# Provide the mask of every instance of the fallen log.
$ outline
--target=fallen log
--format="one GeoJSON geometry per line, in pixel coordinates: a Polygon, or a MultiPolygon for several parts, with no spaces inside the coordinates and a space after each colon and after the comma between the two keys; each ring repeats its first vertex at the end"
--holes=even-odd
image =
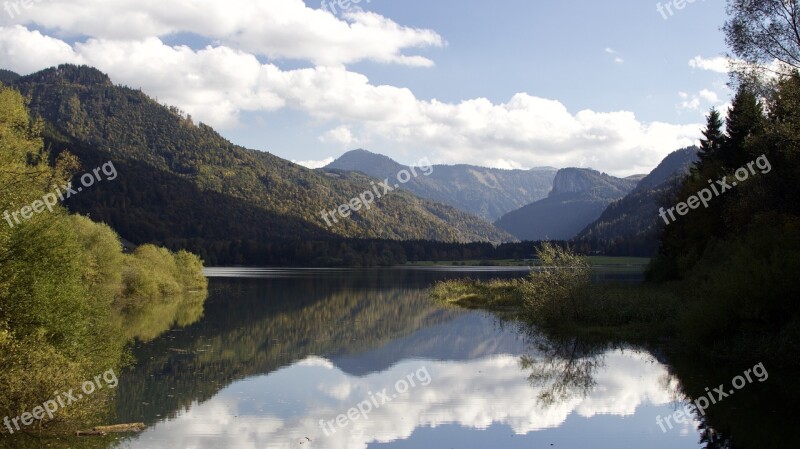
{"type": "Polygon", "coordinates": [[[104,432],[97,431],[91,430],[85,430],[83,431],[76,431],[75,434],[77,436],[105,436],[108,435],[104,432]]]}
{"type": "Polygon", "coordinates": [[[127,424],[121,424],[106,426],[96,426],[91,430],[96,431],[111,433],[130,432],[136,432],[141,431],[145,429],[145,423],[129,423],[127,424]]]}
{"type": "Polygon", "coordinates": [[[130,423],[126,424],[121,424],[105,426],[97,426],[89,430],[77,431],[75,436],[105,436],[109,433],[117,433],[138,432],[144,430],[146,426],[144,423],[130,423]]]}

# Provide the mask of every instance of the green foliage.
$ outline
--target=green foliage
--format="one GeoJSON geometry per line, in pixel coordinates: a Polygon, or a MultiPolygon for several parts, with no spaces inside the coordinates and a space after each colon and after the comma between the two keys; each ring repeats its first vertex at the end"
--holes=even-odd
{"type": "Polygon", "coordinates": [[[207,281],[202,272],[202,263],[198,257],[185,251],[181,251],[176,255],[166,249],[156,247],[152,245],[142,245],[130,256],[126,256],[124,260],[125,265],[122,276],[124,296],[126,300],[138,303],[206,289],[207,281]]]}
{"type": "Polygon", "coordinates": [[[706,129],[702,131],[704,137],[700,142],[700,150],[698,154],[700,161],[697,166],[702,167],[703,162],[709,159],[713,159],[718,158],[722,150],[722,146],[725,140],[725,137],[722,131],[723,123],[720,113],[713,107],[707,117],[707,122],[706,129]]]}
{"type": "MultiPolygon", "coordinates": [[[[0,222],[0,416],[16,417],[51,399],[54,391],[79,387],[82,382],[110,369],[119,369],[125,359],[124,347],[131,332],[125,330],[120,304],[131,304],[131,298],[120,298],[125,282],[125,267],[141,266],[140,282],[156,279],[157,292],[165,303],[164,294],[189,290],[204,292],[206,286],[199,259],[185,252],[175,256],[163,249],[143,248],[134,256],[123,255],[119,238],[109,227],[78,216],[69,216],[61,205],[57,205],[53,210],[33,215],[27,220],[0,222]],[[170,279],[162,282],[162,269],[170,279]]],[[[43,149],[39,123],[29,119],[23,99],[18,92],[0,86],[0,182],[5,186],[0,193],[0,210],[14,212],[51,192],[54,185],[68,181],[67,171],[75,168],[75,159],[64,153],[50,167],[47,153],[43,149]]],[[[107,410],[109,395],[99,391],[76,405],[60,409],[55,419],[61,421],[82,421],[90,419],[107,410]]],[[[192,313],[175,301],[171,321],[188,322],[197,311],[196,297],[192,313]]]]}
{"type": "Polygon", "coordinates": [[[587,259],[560,247],[545,242],[537,252],[542,268],[534,271],[525,279],[497,280],[486,282],[471,280],[451,280],[437,283],[431,291],[432,297],[439,301],[469,308],[480,308],[507,312],[512,309],[516,317],[531,323],[544,330],[555,333],[571,332],[575,333],[598,332],[604,335],[618,338],[624,334],[630,337],[650,337],[670,332],[678,312],[680,302],[673,292],[661,288],[607,284],[598,286],[591,283],[591,269],[587,259]]]}
{"type": "Polygon", "coordinates": [[[185,251],[180,251],[176,254],[165,249],[149,245],[144,245],[137,248],[133,254],[124,256],[122,275],[122,296],[116,301],[116,307],[124,318],[126,335],[130,338],[136,338],[142,341],[150,341],[174,325],[185,326],[198,320],[202,314],[208,281],[203,274],[203,264],[199,257],[185,251]]]}
{"type": "MultiPolygon", "coordinates": [[[[104,293],[106,280],[101,277],[106,268],[97,264],[110,261],[102,255],[103,245],[102,230],[89,230],[85,223],[66,215],[58,206],[53,213],[37,214],[13,227],[3,220],[0,229],[0,349],[0,414],[15,416],[49,399],[56,389],[69,387],[120,363],[124,341],[116,335],[114,326],[116,322],[111,304],[113,297],[104,293]]],[[[0,181],[4,186],[0,198],[0,210],[15,211],[41,197],[55,182],[64,181],[61,164],[54,169],[49,166],[38,134],[40,126],[29,119],[21,95],[11,90],[0,87],[0,181]]],[[[59,413],[59,419],[77,419],[90,415],[102,407],[102,394],[97,399],[59,413]]]]}
{"type": "Polygon", "coordinates": [[[720,242],[709,249],[691,277],[686,280],[688,284],[696,286],[691,303],[680,315],[685,338],[690,342],[701,341],[714,352],[731,357],[761,357],[797,363],[797,355],[800,350],[800,326],[800,307],[796,299],[800,296],[800,283],[795,279],[800,268],[800,233],[797,228],[786,227],[782,229],[773,229],[768,233],[751,232],[735,240],[720,242]],[[716,260],[714,264],[707,263],[708,260],[716,260]]]}
{"type": "Polygon", "coordinates": [[[77,234],[79,241],[83,243],[84,255],[84,281],[92,286],[92,290],[96,298],[113,298],[119,295],[122,278],[123,255],[119,238],[111,228],[104,224],[95,223],[85,217],[75,215],[69,217],[69,226],[77,234]]]}
{"type": "Polygon", "coordinates": [[[507,308],[520,308],[524,303],[524,298],[521,293],[522,280],[498,280],[480,281],[471,279],[463,280],[447,280],[438,282],[431,288],[431,296],[438,301],[467,308],[477,308],[493,310],[501,310],[507,308]]]}
{"type": "Polygon", "coordinates": [[[522,291],[525,298],[525,311],[537,321],[549,326],[553,326],[566,321],[573,321],[579,317],[579,298],[586,295],[586,291],[590,285],[591,281],[590,275],[591,270],[589,262],[585,258],[561,247],[546,243],[536,252],[542,267],[532,272],[527,282],[523,284],[522,291]]]}

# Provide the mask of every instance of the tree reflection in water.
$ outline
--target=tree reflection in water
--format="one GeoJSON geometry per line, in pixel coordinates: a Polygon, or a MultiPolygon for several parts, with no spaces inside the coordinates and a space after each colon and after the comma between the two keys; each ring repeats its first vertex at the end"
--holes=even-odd
{"type": "Polygon", "coordinates": [[[596,343],[572,336],[556,338],[545,336],[535,328],[529,327],[525,331],[531,346],[530,353],[521,357],[520,366],[522,370],[529,371],[528,380],[533,388],[540,389],[537,399],[542,406],[547,407],[556,405],[575,398],[585,398],[596,385],[594,374],[605,365],[605,355],[610,345],[596,343]]]}
{"type": "MultiPolygon", "coordinates": [[[[520,358],[520,368],[529,373],[527,378],[531,386],[538,391],[537,400],[542,407],[553,407],[572,400],[587,398],[597,385],[596,374],[606,365],[606,355],[613,350],[624,349],[637,351],[646,349],[624,344],[615,344],[604,341],[595,341],[577,336],[560,336],[546,335],[533,325],[519,324],[520,331],[524,334],[529,344],[528,353],[520,358]]],[[[729,449],[733,447],[730,433],[717,430],[709,423],[709,419],[690,408],[700,434],[699,443],[703,449],[729,449]]],[[[664,387],[673,390],[676,404],[694,401],[683,392],[680,381],[674,374],[670,374],[663,381],[664,387]]]]}

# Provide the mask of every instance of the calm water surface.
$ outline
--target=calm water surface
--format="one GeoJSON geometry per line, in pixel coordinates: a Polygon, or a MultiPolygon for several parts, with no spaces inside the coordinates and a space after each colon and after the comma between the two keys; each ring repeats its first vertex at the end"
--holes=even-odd
{"type": "MultiPolygon", "coordinates": [[[[786,447],[787,433],[796,433],[794,405],[764,398],[797,390],[795,376],[783,384],[772,371],[769,382],[752,386],[712,409],[725,425],[720,433],[695,418],[662,431],[655,419],[671,415],[685,404],[681,392],[688,383],[696,391],[728,381],[743,367],[717,367],[704,361],[665,362],[664,355],[629,346],[597,346],[568,339],[556,342],[521,324],[501,320],[489,313],[441,307],[429,299],[427,290],[437,279],[469,277],[484,278],[525,276],[526,268],[438,268],[365,270],[241,269],[210,269],[209,296],[201,319],[183,328],[175,328],[134,348],[135,366],[120,374],[113,422],[144,422],[148,429],[138,434],[95,439],[6,440],[7,447],[259,449],[468,448],[670,448],[786,447]],[[728,435],[738,429],[741,444],[731,445],[728,435]]],[[[608,281],[617,276],[605,274],[597,280],[608,281]]],[[[630,281],[630,275],[622,274],[619,280],[630,281]]]]}
{"type": "Polygon", "coordinates": [[[211,270],[210,294],[202,320],[188,328],[175,330],[136,349],[139,366],[122,379],[117,396],[120,421],[145,421],[149,427],[143,433],[118,441],[116,448],[355,448],[624,447],[679,448],[700,447],[697,423],[692,420],[665,433],[656,424],[656,416],[672,414],[676,406],[675,380],[653,354],[631,348],[600,349],[550,345],[529,329],[502,322],[488,313],[456,310],[432,304],[425,290],[437,279],[469,275],[478,278],[523,276],[526,270],[492,268],[488,269],[440,268],[381,270],[211,270]],[[367,415],[357,414],[347,411],[361,404],[367,415]]]}

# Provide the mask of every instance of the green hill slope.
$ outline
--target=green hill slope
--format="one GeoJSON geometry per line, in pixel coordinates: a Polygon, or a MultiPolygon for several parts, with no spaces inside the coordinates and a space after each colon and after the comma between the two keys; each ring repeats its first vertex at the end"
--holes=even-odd
{"type": "Polygon", "coordinates": [[[322,210],[331,210],[372,187],[367,177],[332,177],[291,163],[271,154],[248,149],[232,144],[207,125],[195,123],[176,108],[162,106],[138,90],[114,85],[106,75],[92,68],[63,65],[14,80],[11,85],[30,97],[32,113],[45,119],[48,142],[57,151],[67,149],[79,157],[85,171],[111,159],[118,167],[119,178],[86,191],[68,202],[72,209],[107,222],[134,243],[180,239],[293,239],[346,237],[454,241],[504,241],[512,238],[478,218],[441,205],[434,205],[402,192],[383,197],[368,211],[360,212],[332,227],[327,227],[321,217],[322,210]]]}
{"type": "Polygon", "coordinates": [[[643,256],[650,257],[658,250],[658,243],[664,223],[658,216],[658,207],[668,203],[667,199],[674,197],[682,177],[688,174],[692,164],[697,161],[697,147],[689,147],[671,153],[646,177],[642,180],[632,192],[623,198],[609,205],[599,218],[580,233],[576,239],[588,250],[599,251],[605,254],[616,255],[643,256]]]}

